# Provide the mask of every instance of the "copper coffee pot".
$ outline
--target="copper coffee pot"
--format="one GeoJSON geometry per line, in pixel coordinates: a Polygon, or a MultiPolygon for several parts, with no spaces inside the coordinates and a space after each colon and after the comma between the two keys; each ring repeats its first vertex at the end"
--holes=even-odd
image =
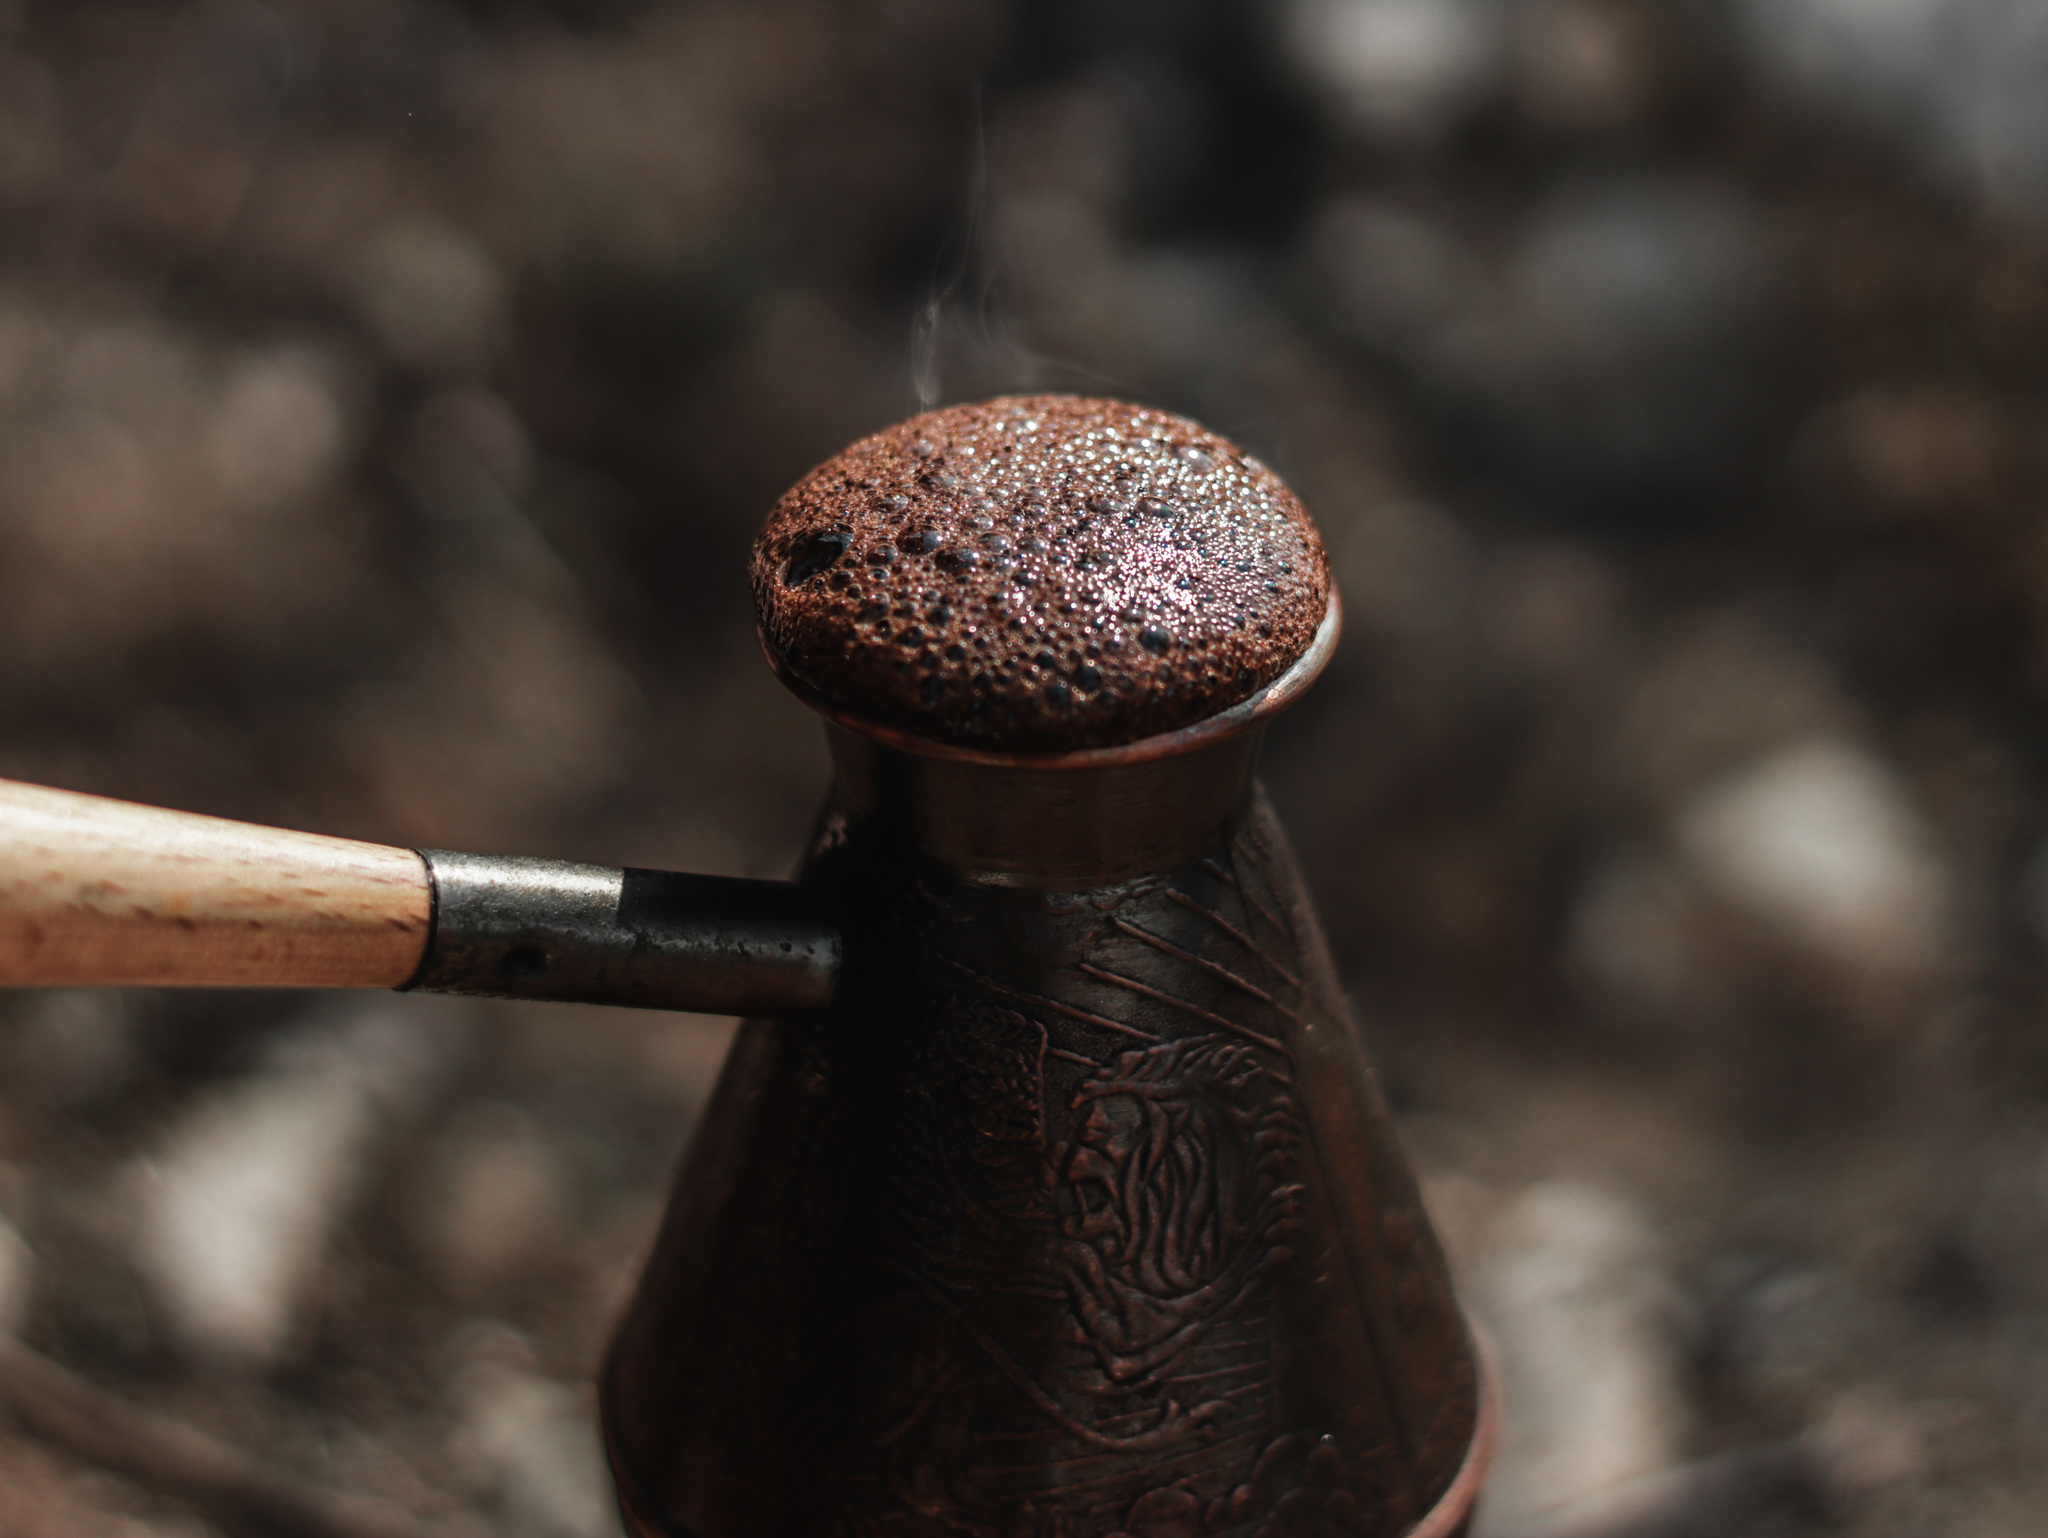
{"type": "Polygon", "coordinates": [[[1471,1339],[1285,841],[1253,775],[1264,724],[1312,682],[1334,648],[1339,614],[1318,535],[1291,493],[1256,459],[1180,417],[1105,401],[1031,396],[929,413],[854,446],[808,475],[771,513],[752,566],[765,650],[784,681],[826,718],[836,773],[801,872],[787,884],[381,848],[0,785],[0,985],[180,983],[398,987],[748,1014],[604,1372],[605,1436],[628,1528],[637,1536],[996,1538],[1444,1538],[1466,1527],[1490,1442],[1491,1408],[1471,1339]]]}

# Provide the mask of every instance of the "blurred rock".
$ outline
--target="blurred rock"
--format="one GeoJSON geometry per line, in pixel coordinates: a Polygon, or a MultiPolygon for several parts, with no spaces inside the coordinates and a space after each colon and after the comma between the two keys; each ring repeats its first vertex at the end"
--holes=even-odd
{"type": "Polygon", "coordinates": [[[319,489],[338,470],[346,442],[346,420],[323,359],[315,351],[288,349],[276,354],[249,356],[231,363],[214,419],[208,426],[206,447],[223,492],[235,502],[275,512],[288,509],[319,489]]]}
{"type": "Polygon", "coordinates": [[[346,521],[322,501],[345,452],[347,425],[328,364],[314,349],[287,347],[261,352],[217,348],[157,318],[40,307],[19,300],[9,319],[0,319],[0,382],[14,409],[0,413],[0,438],[13,468],[0,487],[0,636],[13,651],[14,665],[0,668],[0,686],[25,687],[25,669],[116,668],[132,652],[176,637],[227,636],[249,645],[266,645],[344,592],[346,521]]]}
{"type": "Polygon", "coordinates": [[[59,1454],[31,1441],[0,1436],[0,1530],[15,1538],[144,1538],[223,1538],[216,1529],[190,1515],[174,1511],[126,1482],[112,1476],[78,1468],[59,1454]]]}
{"type": "Polygon", "coordinates": [[[1477,563],[1470,541],[1456,523],[1431,506],[1390,500],[1374,503],[1347,522],[1325,530],[1348,622],[1394,637],[1447,640],[1469,623],[1477,563]]]}
{"type": "Polygon", "coordinates": [[[58,122],[64,93],[53,72],[36,60],[10,55],[0,58],[0,138],[0,194],[18,198],[40,191],[61,172],[67,146],[58,122]]]}
{"type": "Polygon", "coordinates": [[[2030,476],[2033,434],[2026,414],[1990,393],[1956,382],[1932,380],[1864,387],[1846,399],[1826,404],[1802,427],[1793,455],[1799,470],[1829,506],[1845,517],[1882,521],[2000,517],[2030,476]]]}
{"type": "Polygon", "coordinates": [[[1406,135],[1428,135],[1442,130],[1475,105],[1500,70],[1504,48],[1503,7],[1491,0],[1293,0],[1285,14],[1285,39],[1292,62],[1326,98],[1339,118],[1354,128],[1406,135]]]}
{"type": "Polygon", "coordinates": [[[517,838],[521,820],[564,805],[605,781],[615,764],[613,738],[629,688],[577,607],[490,575],[487,568],[450,580],[430,595],[441,630],[432,646],[419,648],[403,677],[365,681],[344,709],[335,747],[357,761],[398,842],[427,847],[492,847],[517,838]]]}
{"type": "Polygon", "coordinates": [[[1825,1460],[1800,1441],[1789,1441],[1742,1449],[1633,1481],[1589,1504],[1591,1510],[1568,1509],[1524,1532],[1523,1538],[1795,1538],[1835,1530],[1833,1493],[1825,1460]]]}
{"type": "Polygon", "coordinates": [[[459,1418],[453,1441],[469,1480],[487,1495],[507,1538],[613,1538],[621,1529],[600,1442],[591,1388],[558,1382],[534,1372],[529,1350],[516,1333],[485,1320],[467,1326],[457,1348],[467,1360],[449,1390],[459,1418]]]}
{"type": "Polygon", "coordinates": [[[1307,248],[1334,295],[1341,321],[1367,341],[1425,360],[1444,345],[1448,329],[1471,322],[1492,298],[1489,276],[1475,253],[1441,225],[1411,210],[1349,194],[1334,199],[1319,211],[1307,248]]]}
{"type": "Polygon", "coordinates": [[[1807,1439],[1832,1483],[1853,1499],[1926,1474],[1927,1458],[1921,1426],[1910,1408],[1890,1401],[1882,1395],[1865,1390],[1845,1393],[1809,1431],[1807,1439]]]}
{"type": "Polygon", "coordinates": [[[523,1262],[561,1242],[567,1195],[554,1152],[530,1119],[512,1105],[486,1103],[469,1108],[436,1138],[415,1193],[414,1229],[422,1246],[458,1296],[473,1296],[503,1279],[523,1262]]]}
{"type": "Polygon", "coordinates": [[[1728,781],[1762,760],[1806,740],[1843,735],[1850,731],[1854,715],[1826,659],[1799,641],[1776,619],[1745,612],[1698,614],[1680,610],[1633,662],[1624,696],[1609,718],[1615,736],[1609,754],[1631,791],[1672,819],[1708,785],[1728,781]]]}
{"type": "Polygon", "coordinates": [[[1848,1369],[1882,1332],[1883,1304],[1838,1267],[1812,1256],[1770,1247],[1747,1251],[1732,1249],[1713,1258],[1699,1293],[1706,1311],[1709,1350],[1746,1390],[1784,1412],[1803,1419],[1816,1411],[1824,1386],[1848,1369]]]}
{"type": "Polygon", "coordinates": [[[1656,7],[1631,0],[1538,0],[1508,8],[1513,31],[1515,83],[1524,108],[1544,127],[1579,132],[1617,129],[1651,108],[1666,67],[1670,40],[1669,21],[1656,7]]]}
{"type": "Polygon", "coordinates": [[[0,1218],[0,1338],[16,1335],[28,1317],[35,1280],[35,1256],[15,1227],[4,1218],[0,1218]]]}
{"type": "Polygon", "coordinates": [[[393,353],[406,362],[462,375],[483,365],[502,316],[505,282],[486,250],[452,225],[427,220],[394,225],[369,235],[347,260],[346,280],[364,314],[393,353]]]}
{"type": "Polygon", "coordinates": [[[1875,5],[1840,0],[1746,0],[1740,9],[1751,41],[1772,67],[1827,99],[1842,102],[1914,134],[1927,154],[1995,198],[2035,211],[2048,202],[2048,106],[2037,86],[2048,65],[2048,20],[2030,0],[1890,0],[1875,5]]]}
{"type": "Polygon", "coordinates": [[[1561,360],[1639,366],[1697,351],[1710,351],[1741,334],[1743,313],[1756,303],[1769,270],[1761,229],[1740,202],[1708,187],[1661,179],[1576,189],[1553,200],[1528,227],[1510,280],[1523,326],[1561,360]]]}
{"type": "Polygon", "coordinates": [[[1465,1283],[1498,1353],[1505,1413],[1501,1444],[1476,1532],[1487,1535],[1519,1534],[1571,1507],[1578,1522],[1592,1519],[1604,1502],[1625,1500],[1628,1482],[1662,1471],[1675,1463],[1689,1428],[1670,1316],[1676,1296],[1657,1239],[1641,1211],[1627,1200],[1590,1185],[1556,1179],[1522,1191],[1495,1222],[1477,1273],[1465,1283]]]}
{"type": "Polygon", "coordinates": [[[1572,915],[1571,958],[1602,988],[1670,1022],[1694,1016],[1699,990],[1708,985],[1698,940],[1698,899],[1681,873],[1647,860],[1622,858],[1609,863],[1594,878],[1572,915]]]}
{"type": "Polygon", "coordinates": [[[12,1067],[25,1099],[75,1109],[101,1101],[126,1086],[133,1076],[144,1069],[130,1036],[127,999],[117,990],[52,990],[30,996],[21,1022],[9,1043],[12,1067]]]}
{"type": "Polygon", "coordinates": [[[1671,527],[1698,516],[1740,462],[1730,454],[1754,434],[1758,404],[1747,377],[1768,340],[1764,324],[1777,303],[1770,236],[1758,213],[1724,190],[1676,175],[1576,178],[1541,196],[1507,242],[1482,243],[1436,214],[1350,193],[1326,203],[1311,229],[1308,266],[1338,325],[1398,370],[1435,409],[1485,434],[1460,446],[1511,466],[1570,520],[1618,518],[1637,528],[1671,527]]]}
{"type": "Polygon", "coordinates": [[[1682,814],[1676,833],[1685,852],[1706,878],[1765,925],[1776,925],[1853,976],[1869,973],[1895,980],[1923,980],[1944,959],[1952,897],[1949,874],[1938,844],[1897,774],[1853,743],[1822,739],[1791,747],[1743,775],[1708,791],[1682,814]]]}
{"type": "Polygon", "coordinates": [[[1527,543],[1498,553],[1488,577],[1485,631],[1502,659],[1519,670],[1544,677],[1567,689],[1612,671],[1623,643],[1621,618],[1626,586],[1612,563],[1590,548],[1555,541],[1527,543]]]}
{"type": "Polygon", "coordinates": [[[1493,395],[1507,425],[1542,471],[1594,507],[1619,499],[1618,511],[1634,520],[1696,516],[1705,499],[1685,505],[1688,488],[1707,493],[1751,428],[1757,398],[1739,385],[1748,350],[1759,345],[1771,264],[1758,220],[1739,201],[1717,190],[1668,177],[1563,190],[1529,224],[1503,277],[1498,311],[1444,337],[1437,367],[1456,371],[1466,389],[1493,395]]]}
{"type": "Polygon", "coordinates": [[[254,1071],[192,1107],[132,1175],[138,1210],[134,1240],[138,1259],[170,1321],[188,1346],[217,1368],[261,1369],[284,1352],[303,1289],[323,1264],[331,1236],[364,1182],[381,1132],[414,1109],[453,1046],[445,1026],[401,1001],[362,1005],[311,1019],[273,1044],[254,1071]]]}

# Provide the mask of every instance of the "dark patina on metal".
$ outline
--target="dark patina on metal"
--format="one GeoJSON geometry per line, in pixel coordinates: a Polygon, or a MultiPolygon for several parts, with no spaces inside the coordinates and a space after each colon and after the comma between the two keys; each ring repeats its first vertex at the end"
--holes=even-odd
{"type": "Polygon", "coordinates": [[[433,890],[432,932],[420,971],[406,987],[422,992],[602,1003],[719,1014],[804,1015],[827,1007],[836,987],[842,959],[842,936],[813,893],[790,883],[587,865],[561,861],[422,850],[433,890]]]}
{"type": "MultiPolygon", "coordinates": [[[[635,1535],[1043,1538],[1448,1538],[1466,1525],[1489,1446],[1491,1414],[1475,1349],[1281,830],[1253,776],[1262,728],[1324,665],[1338,629],[1334,594],[1283,672],[1251,694],[1165,733],[1047,753],[1015,740],[936,741],[826,698],[768,635],[771,662],[828,720],[836,774],[801,879],[840,915],[854,961],[826,1012],[744,1025],[608,1364],[603,1393],[608,1452],[635,1535]]],[[[1033,719],[1014,691],[1047,683],[1016,674],[999,701],[1021,728],[1033,719]]]]}

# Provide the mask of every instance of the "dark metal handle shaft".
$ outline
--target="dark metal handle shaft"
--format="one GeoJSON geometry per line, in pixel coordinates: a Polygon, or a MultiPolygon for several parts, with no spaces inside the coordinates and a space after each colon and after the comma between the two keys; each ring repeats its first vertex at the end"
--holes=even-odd
{"type": "Polygon", "coordinates": [[[419,971],[405,986],[418,991],[497,997],[575,1001],[721,1014],[790,1015],[821,1010],[831,999],[843,961],[840,932],[803,888],[791,883],[592,866],[558,861],[423,850],[434,896],[433,929],[419,971]]]}

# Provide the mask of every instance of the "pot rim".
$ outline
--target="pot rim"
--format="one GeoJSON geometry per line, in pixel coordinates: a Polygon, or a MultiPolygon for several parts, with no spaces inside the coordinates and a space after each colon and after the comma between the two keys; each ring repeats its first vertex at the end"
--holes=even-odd
{"type": "Polygon", "coordinates": [[[1114,767],[1178,756],[1254,730],[1294,703],[1323,672],[1333,654],[1342,629],[1341,603],[1333,584],[1323,617],[1307,650],[1278,678],[1233,706],[1187,726],[1117,745],[1047,754],[1000,753],[946,743],[876,722],[831,703],[786,664],[756,627],[761,648],[776,676],[808,706],[830,721],[889,748],[921,757],[982,766],[1068,771],[1114,767]]]}

